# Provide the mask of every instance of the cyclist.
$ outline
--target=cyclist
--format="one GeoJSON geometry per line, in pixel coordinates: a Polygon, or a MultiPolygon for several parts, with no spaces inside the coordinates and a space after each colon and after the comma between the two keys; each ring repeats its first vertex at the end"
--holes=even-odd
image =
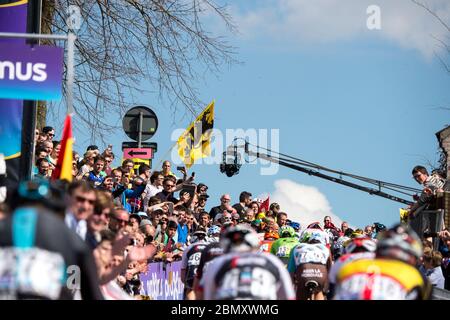
{"type": "Polygon", "coordinates": [[[197,268],[199,265],[201,256],[208,243],[207,244],[206,238],[207,234],[204,227],[199,226],[197,230],[193,233],[193,242],[183,253],[181,265],[181,280],[185,285],[185,300],[195,300],[195,294],[193,285],[195,276],[197,272],[197,268]]]}
{"type": "Polygon", "coordinates": [[[273,242],[270,252],[279,258],[280,258],[283,263],[287,266],[292,248],[299,244],[299,240],[295,231],[293,227],[289,226],[281,226],[279,233],[280,239],[273,242]]]}
{"type": "Polygon", "coordinates": [[[208,272],[204,274],[204,298],[207,300],[215,299],[220,300],[237,300],[241,299],[262,300],[276,300],[295,299],[295,295],[289,275],[280,260],[272,255],[263,253],[258,253],[259,241],[255,232],[250,226],[241,224],[227,229],[224,233],[221,241],[225,254],[213,260],[208,268],[208,272]]]}
{"type": "Polygon", "coordinates": [[[203,295],[204,279],[203,275],[207,272],[209,266],[214,259],[222,255],[223,255],[223,249],[219,242],[210,242],[204,250],[201,256],[199,265],[198,266],[194,282],[195,295],[197,300],[203,300],[203,295]]]}
{"type": "Polygon", "coordinates": [[[327,281],[328,273],[332,263],[330,250],[327,246],[328,235],[323,231],[319,229],[313,229],[309,228],[302,233],[301,242],[291,250],[288,266],[288,270],[296,286],[296,295],[298,300],[324,300],[324,294],[327,290],[328,280],[327,281]]]}
{"type": "Polygon", "coordinates": [[[361,259],[344,264],[337,273],[336,281],[336,293],[333,299],[342,300],[420,300],[429,298],[431,292],[429,283],[416,267],[422,254],[422,245],[420,240],[413,230],[405,225],[399,224],[388,230],[379,234],[375,255],[375,259],[361,259]]]}
{"type": "Polygon", "coordinates": [[[99,286],[96,266],[91,251],[84,241],[74,232],[67,227],[64,222],[64,193],[61,189],[45,180],[35,180],[20,183],[18,189],[14,190],[9,202],[12,214],[0,221],[0,281],[0,299],[75,299],[80,292],[83,299],[103,299],[99,286]],[[80,279],[80,284],[72,281],[72,266],[76,266],[75,271],[79,269],[79,273],[73,280],[80,279]]]}
{"type": "Polygon", "coordinates": [[[259,251],[262,252],[270,253],[271,251],[272,246],[275,240],[279,239],[279,234],[276,232],[272,231],[268,231],[264,233],[264,240],[260,241],[260,244],[259,251]]]}
{"type": "Polygon", "coordinates": [[[375,256],[376,243],[371,238],[363,236],[359,236],[348,240],[344,243],[343,248],[343,255],[337,259],[330,269],[329,276],[330,292],[329,296],[332,297],[334,294],[334,290],[336,282],[336,278],[337,274],[342,267],[347,263],[358,260],[363,259],[373,259],[375,256]]]}

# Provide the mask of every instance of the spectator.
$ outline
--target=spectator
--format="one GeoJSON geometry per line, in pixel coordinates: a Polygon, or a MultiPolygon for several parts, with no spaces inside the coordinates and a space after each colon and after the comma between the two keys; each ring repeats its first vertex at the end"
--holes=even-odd
{"type": "Polygon", "coordinates": [[[112,212],[110,217],[108,229],[117,234],[120,230],[124,230],[125,228],[129,223],[129,214],[125,209],[121,208],[115,208],[112,212]]]}
{"type": "Polygon", "coordinates": [[[178,249],[176,245],[177,241],[175,237],[177,232],[178,226],[177,222],[173,220],[169,220],[167,224],[166,237],[165,235],[164,246],[164,250],[162,251],[170,253],[178,249]]]}
{"type": "Polygon", "coordinates": [[[134,162],[130,159],[125,159],[122,163],[121,169],[128,170],[129,173],[130,171],[130,176],[131,178],[134,174],[134,162]]]}
{"type": "Polygon", "coordinates": [[[244,191],[240,193],[239,199],[239,203],[236,203],[233,207],[237,212],[241,218],[244,218],[246,210],[252,201],[251,199],[252,195],[250,192],[244,191]]]}
{"type": "Polygon", "coordinates": [[[160,192],[162,192],[164,188],[163,187],[164,176],[161,172],[155,171],[150,177],[150,183],[147,183],[143,193],[142,192],[143,206],[143,210],[146,212],[149,205],[149,201],[151,197],[153,197],[160,192]]]}
{"type": "Polygon", "coordinates": [[[68,227],[75,232],[85,241],[87,231],[87,221],[94,211],[94,205],[96,201],[96,194],[93,188],[86,181],[77,181],[69,185],[68,191],[69,197],[69,203],[65,218],[65,222],[68,227]]]}
{"type": "Polygon", "coordinates": [[[36,164],[38,171],[37,175],[35,176],[36,178],[47,179],[50,177],[49,173],[50,165],[49,161],[45,158],[39,158],[38,160],[37,158],[36,164]]]}
{"type": "Polygon", "coordinates": [[[111,196],[106,193],[102,191],[96,190],[96,199],[93,214],[88,217],[87,222],[87,231],[85,239],[86,243],[90,246],[93,251],[101,241],[101,231],[108,229],[109,220],[113,209],[111,196]]]}
{"type": "Polygon", "coordinates": [[[278,214],[280,211],[280,205],[277,203],[272,203],[269,208],[269,210],[266,215],[266,216],[276,218],[278,214]]]}
{"type": "Polygon", "coordinates": [[[255,218],[260,212],[260,206],[258,202],[256,201],[252,201],[249,206],[253,211],[255,218]]]}
{"type": "Polygon", "coordinates": [[[52,141],[53,145],[53,148],[51,153],[47,158],[51,164],[53,168],[56,167],[61,147],[60,141],[52,141]]]}
{"type": "Polygon", "coordinates": [[[371,225],[367,225],[364,230],[364,234],[368,237],[373,238],[373,227],[371,225]]]}
{"type": "Polygon", "coordinates": [[[162,202],[171,202],[175,204],[179,202],[179,200],[174,197],[173,194],[173,190],[175,187],[175,183],[173,178],[167,177],[166,177],[163,182],[163,191],[159,192],[156,196],[156,197],[160,198],[162,202]]]}
{"type": "Polygon", "coordinates": [[[46,140],[51,142],[53,139],[55,135],[55,131],[53,127],[49,126],[46,126],[42,128],[42,132],[46,137],[45,141],[46,140]]]}
{"type": "Polygon", "coordinates": [[[148,219],[142,219],[142,220],[139,225],[140,230],[146,237],[146,241],[152,242],[155,236],[156,229],[155,228],[152,224],[152,222],[148,219]],[[150,238],[151,236],[151,240],[147,240],[150,238]]]}
{"type": "Polygon", "coordinates": [[[85,153],[83,158],[79,164],[80,168],[78,174],[77,179],[81,179],[91,171],[93,170],[94,162],[97,155],[96,151],[90,150],[85,153]]]}
{"type": "Polygon", "coordinates": [[[163,162],[162,167],[162,173],[164,177],[172,176],[177,180],[178,180],[177,176],[171,171],[171,163],[167,160],[163,162]]]}
{"type": "Polygon", "coordinates": [[[177,242],[183,244],[183,245],[187,244],[188,236],[189,232],[189,228],[187,224],[187,214],[188,210],[185,206],[182,206],[178,207],[178,218],[177,233],[178,237],[177,242]]]}
{"type": "Polygon", "coordinates": [[[348,223],[349,222],[343,221],[341,224],[341,235],[344,235],[347,229],[349,228],[348,223]]]}
{"type": "Polygon", "coordinates": [[[200,195],[207,195],[208,186],[203,183],[199,183],[197,186],[197,194],[200,195]]]}
{"type": "Polygon", "coordinates": [[[210,227],[211,225],[211,220],[209,214],[205,211],[199,215],[198,223],[199,221],[199,226],[205,227],[206,229],[210,227]]]}
{"type": "Polygon", "coordinates": [[[247,223],[251,223],[255,218],[255,214],[253,209],[249,208],[246,211],[245,217],[244,219],[247,223]]]}
{"type": "Polygon", "coordinates": [[[231,198],[229,194],[225,194],[220,197],[221,205],[214,207],[211,209],[209,214],[211,218],[211,219],[215,220],[216,216],[216,215],[221,214],[226,210],[227,210],[227,205],[229,206],[231,199],[231,198]]]}
{"type": "Polygon", "coordinates": [[[442,191],[445,184],[445,180],[437,174],[429,176],[428,172],[425,167],[421,166],[417,166],[413,168],[412,173],[413,177],[417,183],[423,185],[423,190],[420,196],[415,196],[414,199],[416,201],[411,207],[409,211],[410,215],[414,215],[415,211],[421,207],[425,205],[431,201],[435,195],[437,191],[442,191]]]}
{"type": "Polygon", "coordinates": [[[113,161],[113,157],[109,154],[103,154],[103,156],[105,163],[104,170],[105,174],[109,176],[111,175],[112,171],[111,165],[113,161]]]}
{"type": "Polygon", "coordinates": [[[277,218],[277,223],[280,228],[287,225],[287,221],[288,217],[287,213],[281,212],[279,212],[277,218]]]}
{"type": "Polygon", "coordinates": [[[432,248],[426,247],[423,252],[423,266],[425,270],[425,274],[429,280],[432,285],[440,289],[444,289],[445,281],[441,267],[442,259],[442,254],[436,250],[435,252],[432,248]]]}
{"type": "Polygon", "coordinates": [[[101,185],[104,179],[102,172],[105,164],[105,160],[102,156],[98,156],[94,159],[94,163],[93,168],[89,173],[86,178],[88,182],[92,183],[95,187],[97,187],[101,185]]]}

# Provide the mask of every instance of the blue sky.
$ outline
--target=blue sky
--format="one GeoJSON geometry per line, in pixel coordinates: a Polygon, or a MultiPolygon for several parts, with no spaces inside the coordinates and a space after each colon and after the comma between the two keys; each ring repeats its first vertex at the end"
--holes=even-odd
{"type": "MultiPolygon", "coordinates": [[[[225,68],[219,77],[208,76],[197,83],[204,101],[216,100],[215,128],[224,131],[228,128],[280,129],[280,151],[322,165],[364,176],[410,186],[418,187],[411,178],[411,168],[417,164],[436,164],[438,159],[435,133],[450,123],[450,111],[438,108],[450,105],[450,78],[434,54],[442,54],[431,35],[439,36],[442,30],[432,17],[406,0],[392,4],[388,1],[380,1],[382,30],[368,31],[365,24],[367,17],[365,9],[370,2],[349,0],[344,2],[291,0],[268,1],[244,1],[245,5],[233,4],[231,10],[240,31],[240,35],[230,35],[229,39],[238,49],[237,58],[244,63],[225,68]]],[[[398,210],[402,204],[368,194],[284,168],[273,176],[261,176],[259,166],[244,164],[239,175],[229,178],[219,172],[218,165],[193,165],[198,181],[209,184],[210,205],[215,205],[221,193],[229,192],[235,201],[242,190],[250,191],[256,196],[268,193],[281,203],[282,208],[299,220],[323,219],[323,213],[330,213],[357,226],[379,221],[389,225],[398,221],[398,210]]],[[[142,103],[153,107],[159,118],[159,129],[153,139],[159,147],[154,163],[155,167],[173,143],[170,138],[173,129],[188,126],[188,118],[172,125],[171,112],[153,96],[142,96],[142,103]]],[[[435,0],[428,2],[446,18],[450,16],[450,7],[446,1],[435,0]]],[[[119,129],[112,139],[115,152],[119,153],[121,142],[129,139],[119,129]]],[[[87,137],[81,132],[74,132],[78,141],[84,141],[87,137]]],[[[86,147],[75,144],[75,149],[82,151],[86,147]]]]}

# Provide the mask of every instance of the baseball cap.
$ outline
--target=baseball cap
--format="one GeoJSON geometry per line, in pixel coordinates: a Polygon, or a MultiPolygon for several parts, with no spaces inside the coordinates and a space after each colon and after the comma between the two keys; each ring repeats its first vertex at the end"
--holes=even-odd
{"type": "Polygon", "coordinates": [[[140,229],[141,228],[147,225],[152,225],[152,222],[151,221],[147,219],[143,219],[140,223],[139,227],[140,225],[140,229]]]}

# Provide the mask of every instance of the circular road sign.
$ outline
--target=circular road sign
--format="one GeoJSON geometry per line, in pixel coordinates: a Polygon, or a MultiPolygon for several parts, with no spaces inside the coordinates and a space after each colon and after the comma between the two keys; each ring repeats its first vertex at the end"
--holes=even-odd
{"type": "Polygon", "coordinates": [[[139,126],[140,116],[141,111],[142,113],[142,141],[145,141],[151,138],[156,132],[158,128],[158,119],[156,115],[150,108],[143,106],[135,106],[128,111],[123,118],[123,128],[127,136],[134,140],[138,141],[139,137],[139,132],[140,124],[139,126]]]}

